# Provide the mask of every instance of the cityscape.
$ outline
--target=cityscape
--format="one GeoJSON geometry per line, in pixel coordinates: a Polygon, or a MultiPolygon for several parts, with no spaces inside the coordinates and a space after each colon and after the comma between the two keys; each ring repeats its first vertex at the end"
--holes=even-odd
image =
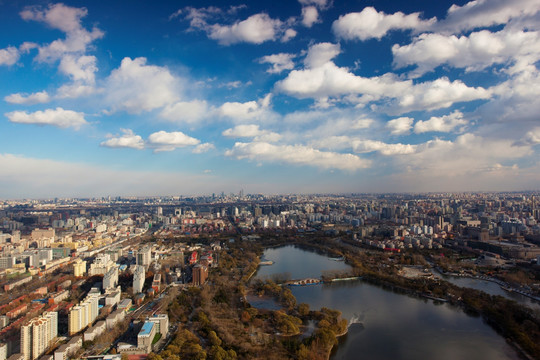
{"type": "Polygon", "coordinates": [[[540,359],[540,0],[452,0],[403,2],[398,0],[182,1],[136,1],[24,0],[0,2],[0,328],[0,360],[234,360],[241,359],[354,360],[358,359],[517,360],[540,359]]]}
{"type": "MultiPolygon", "coordinates": [[[[0,284],[1,358],[28,360],[54,358],[113,359],[123,357],[175,357],[174,342],[187,341],[192,343],[178,349],[181,358],[260,358],[269,346],[276,352],[275,357],[318,358],[325,355],[334,342],[323,343],[323,330],[313,331],[311,344],[301,337],[295,337],[299,347],[294,351],[274,344],[267,338],[310,333],[304,323],[317,314],[305,303],[297,304],[291,289],[312,285],[326,287],[338,283],[356,284],[362,282],[392,285],[406,296],[412,296],[480,312],[489,321],[501,321],[467,297],[486,296],[492,301],[512,303],[532,323],[537,322],[540,311],[540,192],[312,195],[281,195],[246,194],[241,190],[237,193],[192,197],[108,198],[28,200],[5,200],[0,203],[0,284]],[[253,274],[278,266],[282,259],[268,260],[261,250],[292,246],[329,257],[339,268],[327,269],[306,279],[284,271],[261,277],[253,274]],[[477,291],[471,295],[454,285],[453,279],[477,281],[468,285],[477,291]],[[238,323],[233,328],[222,329],[220,323],[225,315],[238,323]],[[221,315],[215,308],[221,302],[230,305],[232,314],[221,315]],[[276,302],[269,308],[258,303],[261,299],[276,302]],[[497,288],[499,294],[483,287],[486,282],[497,288]],[[236,326],[243,333],[228,339],[236,326]],[[231,287],[228,292],[222,293],[226,282],[231,287]],[[368,263],[356,263],[367,256],[368,263]]],[[[532,342],[539,333],[520,327],[514,330],[499,328],[522,355],[535,357],[538,342],[527,348],[517,335],[524,331],[532,342]]],[[[332,335],[353,325],[335,320],[332,335]]]]}

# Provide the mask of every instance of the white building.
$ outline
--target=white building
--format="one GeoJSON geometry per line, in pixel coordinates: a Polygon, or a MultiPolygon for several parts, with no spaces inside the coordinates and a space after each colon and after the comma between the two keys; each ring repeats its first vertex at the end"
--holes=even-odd
{"type": "Polygon", "coordinates": [[[21,326],[21,337],[20,350],[26,360],[32,360],[36,359],[46,352],[46,350],[57,335],[58,323],[58,316],[57,312],[45,312],[42,316],[31,320],[28,324],[21,326]]]}
{"type": "Polygon", "coordinates": [[[104,276],[103,281],[103,288],[106,292],[109,289],[117,288],[115,287],[118,285],[118,281],[119,271],[118,266],[114,265],[107,272],[104,276]]]}
{"type": "Polygon", "coordinates": [[[78,305],[73,307],[70,311],[68,317],[68,329],[69,335],[74,335],[93,323],[97,317],[99,313],[98,302],[100,297],[94,296],[89,296],[78,305]]]}
{"type": "Polygon", "coordinates": [[[145,270],[143,266],[139,265],[137,265],[134,272],[133,281],[133,293],[134,295],[138,293],[142,292],[145,280],[145,270]]]}

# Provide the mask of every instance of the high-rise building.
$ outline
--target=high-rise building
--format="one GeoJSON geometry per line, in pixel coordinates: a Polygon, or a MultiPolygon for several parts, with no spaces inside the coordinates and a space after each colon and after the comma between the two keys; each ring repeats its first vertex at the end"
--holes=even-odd
{"type": "Polygon", "coordinates": [[[119,271],[117,266],[116,265],[112,267],[111,267],[108,272],[104,275],[103,282],[103,287],[105,291],[109,289],[113,289],[114,288],[118,285],[118,281],[119,271]]]}
{"type": "Polygon", "coordinates": [[[74,270],[74,276],[79,277],[83,277],[86,272],[86,261],[80,260],[82,259],[78,259],[74,262],[73,266],[74,270]]]}
{"type": "Polygon", "coordinates": [[[137,251],[136,264],[144,266],[146,269],[150,265],[151,259],[151,249],[149,246],[145,246],[137,251]]]}
{"type": "Polygon", "coordinates": [[[208,269],[207,267],[200,264],[198,264],[193,267],[193,271],[192,275],[193,279],[193,285],[201,285],[205,283],[208,276],[208,269]]]}
{"type": "Polygon", "coordinates": [[[74,306],[70,311],[68,315],[68,331],[70,336],[79,332],[89,325],[93,323],[97,317],[99,313],[98,303],[99,297],[94,295],[90,295],[78,305],[74,306]]]}
{"type": "Polygon", "coordinates": [[[145,280],[145,270],[143,266],[139,265],[137,265],[134,272],[133,281],[133,293],[134,295],[141,292],[143,288],[145,280]]]}
{"type": "Polygon", "coordinates": [[[57,312],[45,312],[41,317],[35,318],[25,325],[21,326],[21,337],[20,350],[23,355],[25,360],[34,360],[41,356],[47,349],[57,335],[58,323],[58,316],[57,312]]]}

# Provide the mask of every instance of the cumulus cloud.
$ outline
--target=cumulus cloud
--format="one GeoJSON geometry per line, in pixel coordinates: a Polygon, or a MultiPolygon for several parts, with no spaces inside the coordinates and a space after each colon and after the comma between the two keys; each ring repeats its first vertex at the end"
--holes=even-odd
{"type": "Polygon", "coordinates": [[[406,155],[413,154],[417,150],[417,145],[396,143],[398,144],[390,144],[379,141],[371,140],[357,140],[352,140],[351,144],[354,152],[359,153],[367,153],[376,151],[385,156],[406,155]]]}
{"type": "Polygon", "coordinates": [[[523,146],[530,145],[532,146],[540,144],[540,127],[536,127],[530,131],[527,132],[523,138],[518,141],[514,143],[514,146],[523,146]]]}
{"type": "Polygon", "coordinates": [[[331,5],[332,1],[330,0],[299,0],[299,3],[304,6],[315,6],[321,9],[325,9],[329,7],[331,5]]]}
{"type": "Polygon", "coordinates": [[[179,81],[170,72],[167,68],[153,65],[147,65],[147,59],[141,57],[133,59],[127,57],[122,60],[120,67],[112,71],[106,82],[106,89],[107,100],[111,105],[113,110],[124,110],[130,113],[140,113],[144,111],[148,111],[168,105],[172,104],[178,100],[178,93],[179,81]]]}
{"type": "Polygon", "coordinates": [[[405,117],[401,117],[396,119],[391,120],[386,124],[386,128],[390,130],[392,135],[399,135],[408,134],[412,126],[412,124],[414,120],[413,118],[405,117]]]}
{"type": "Polygon", "coordinates": [[[458,127],[463,127],[468,123],[466,119],[463,118],[463,113],[456,110],[450,114],[439,117],[432,117],[428,120],[424,121],[418,121],[414,126],[414,132],[418,134],[428,132],[449,132],[453,131],[458,127]]]}
{"type": "Polygon", "coordinates": [[[258,125],[250,124],[248,125],[238,125],[234,128],[230,128],[222,132],[222,136],[233,138],[241,138],[245,137],[250,138],[254,138],[254,141],[271,142],[277,141],[282,137],[277,133],[266,130],[261,130],[258,125]]]}
{"type": "Polygon", "coordinates": [[[10,46],[4,49],[0,49],[0,65],[5,65],[9,66],[14,64],[19,60],[20,56],[19,50],[16,47],[10,46]]]}
{"type": "Polygon", "coordinates": [[[59,66],[59,70],[63,73],[70,77],[74,81],[80,81],[87,84],[95,84],[95,74],[98,70],[96,65],[97,59],[95,56],[90,56],[86,55],[80,56],[67,55],[62,58],[59,66]]]}
{"type": "Polygon", "coordinates": [[[394,103],[387,106],[386,111],[398,114],[418,110],[432,110],[451,107],[455,103],[490,99],[492,95],[492,90],[479,87],[469,87],[460,80],[451,81],[446,77],[442,77],[435,80],[416,84],[412,86],[404,93],[398,95],[394,103]]]}
{"type": "Polygon", "coordinates": [[[535,15],[540,11],[540,3],[535,0],[475,0],[469,2],[462,6],[452,5],[449,9],[446,18],[434,24],[432,31],[447,31],[456,33],[481,27],[488,27],[506,23],[510,20],[519,17],[535,15]]]}
{"type": "Polygon", "coordinates": [[[386,14],[383,12],[378,12],[374,7],[366,7],[360,12],[355,12],[340,16],[332,25],[332,29],[335,35],[339,38],[347,40],[356,40],[354,39],[366,40],[372,38],[381,39],[388,31],[395,30],[404,30],[411,29],[420,30],[429,28],[436,20],[435,18],[427,20],[419,19],[420,13],[415,13],[407,15],[401,12],[390,14],[386,14]]]}
{"type": "Polygon", "coordinates": [[[209,38],[216,40],[222,45],[226,46],[243,42],[255,44],[260,44],[267,41],[274,41],[280,38],[287,40],[293,37],[296,33],[284,33],[288,30],[283,22],[278,19],[272,19],[267,13],[261,13],[255,14],[242,21],[237,21],[230,25],[224,24],[210,24],[209,21],[217,15],[221,15],[223,11],[215,7],[211,7],[202,9],[188,8],[182,12],[186,12],[186,19],[190,19],[190,29],[197,29],[205,31],[209,38]]]}
{"type": "Polygon", "coordinates": [[[11,122],[16,123],[42,125],[51,125],[62,128],[71,127],[78,131],[82,126],[87,124],[83,113],[70,110],[65,110],[58,106],[56,109],[49,109],[42,111],[38,111],[31,113],[23,111],[16,111],[4,114],[11,122]]]}
{"type": "Polygon", "coordinates": [[[301,22],[305,27],[310,28],[316,23],[319,21],[319,16],[317,8],[314,6],[307,6],[302,8],[302,18],[301,22]]]}
{"type": "Polygon", "coordinates": [[[60,30],[66,34],[65,39],[58,39],[48,44],[40,46],[33,43],[23,43],[20,48],[24,53],[33,48],[38,48],[38,54],[34,60],[41,62],[53,63],[60,59],[59,72],[69,77],[72,82],[61,87],[58,91],[57,98],[73,98],[92,94],[98,91],[94,88],[95,80],[95,74],[98,70],[96,56],[85,55],[94,41],[103,37],[105,33],[95,26],[90,32],[82,26],[82,19],[87,16],[88,12],[87,8],[77,8],[59,4],[51,4],[46,8],[39,6],[26,7],[19,15],[25,20],[43,22],[52,28],[60,30]]]}
{"type": "Polygon", "coordinates": [[[46,103],[51,100],[49,94],[45,91],[38,92],[29,94],[20,93],[10,94],[3,99],[7,102],[14,104],[33,105],[31,104],[46,103]]]}
{"type": "Polygon", "coordinates": [[[214,144],[210,143],[203,143],[196,146],[195,147],[192,151],[192,153],[199,154],[207,152],[215,148],[214,144]]]}
{"type": "Polygon", "coordinates": [[[482,105],[474,111],[474,115],[479,116],[484,119],[488,119],[498,122],[505,122],[512,123],[519,122],[521,127],[528,123],[531,124],[536,124],[540,110],[540,73],[535,66],[528,66],[522,71],[512,75],[505,81],[494,86],[490,89],[493,94],[492,100],[482,105]]]}
{"type": "Polygon", "coordinates": [[[59,99],[73,98],[77,98],[91,95],[96,93],[100,93],[104,91],[104,89],[99,89],[91,85],[84,85],[86,84],[75,82],[77,83],[72,83],[63,85],[59,88],[57,90],[55,97],[59,99]]]}
{"type": "Polygon", "coordinates": [[[437,139],[418,145],[415,152],[405,157],[400,157],[394,170],[394,180],[399,179],[402,186],[407,184],[411,191],[418,189],[425,191],[433,191],[433,181],[438,182],[437,189],[449,189],[446,191],[489,189],[501,189],[518,184],[532,184],[534,177],[538,177],[538,170],[533,174],[527,174],[514,165],[517,160],[533,154],[530,146],[513,146],[513,141],[506,139],[490,139],[470,134],[464,134],[459,136],[453,141],[437,139]],[[493,178],[495,171],[502,178],[493,178]],[[443,178],[439,174],[444,174],[443,178]]]}
{"type": "Polygon", "coordinates": [[[334,169],[350,171],[354,171],[371,166],[370,162],[355,155],[351,154],[344,154],[333,152],[326,152],[315,149],[311,147],[300,145],[276,145],[265,142],[257,142],[245,143],[237,142],[232,149],[226,151],[226,156],[234,157],[238,159],[248,159],[260,162],[273,162],[286,163],[294,165],[309,166],[313,166],[324,169],[334,169]]]}
{"type": "Polygon", "coordinates": [[[366,153],[377,152],[385,156],[406,155],[414,153],[418,145],[396,143],[398,144],[390,144],[375,140],[361,139],[348,136],[331,136],[318,141],[316,144],[322,148],[336,150],[350,149],[356,153],[366,153]]]}
{"type": "Polygon", "coordinates": [[[263,98],[256,101],[251,101],[242,103],[240,102],[227,102],[220,106],[217,110],[218,114],[223,117],[227,117],[237,121],[255,120],[262,120],[266,116],[268,116],[270,106],[271,94],[269,94],[263,98]]]}
{"type": "Polygon", "coordinates": [[[279,73],[285,70],[292,70],[294,67],[294,62],[291,60],[296,56],[294,54],[280,53],[264,56],[257,61],[262,64],[268,63],[273,66],[265,71],[272,74],[279,73]]]}
{"type": "Polygon", "coordinates": [[[145,144],[141,136],[134,134],[132,130],[128,129],[121,129],[123,135],[119,136],[117,135],[108,135],[108,140],[101,142],[100,146],[111,148],[131,148],[140,150],[144,149],[145,144]]]}
{"type": "Polygon", "coordinates": [[[182,132],[172,132],[160,131],[151,134],[148,138],[147,143],[149,147],[154,148],[154,152],[172,151],[178,148],[190,146],[194,146],[200,144],[200,140],[194,138],[187,135],[182,132]]]}
{"type": "Polygon", "coordinates": [[[460,80],[450,81],[445,77],[434,80],[415,84],[410,80],[403,80],[390,73],[379,76],[367,78],[353,74],[348,68],[338,66],[331,60],[341,52],[338,44],[320,43],[311,46],[305,59],[305,69],[291,71],[286,78],[276,84],[277,90],[298,98],[312,98],[328,102],[328,98],[340,98],[344,96],[351,100],[350,95],[361,95],[356,100],[360,105],[386,98],[391,99],[389,103],[378,109],[396,114],[417,110],[431,110],[448,107],[457,102],[461,102],[482,99],[490,99],[491,92],[480,87],[469,87],[460,80]]]}
{"type": "Polygon", "coordinates": [[[193,100],[191,101],[180,101],[166,106],[160,113],[160,117],[167,120],[172,122],[185,123],[191,124],[196,123],[208,116],[209,112],[211,111],[206,101],[204,100],[193,100]]]}
{"type": "Polygon", "coordinates": [[[416,77],[433,70],[440,65],[447,64],[459,68],[464,68],[468,71],[478,71],[495,64],[504,64],[512,61],[533,64],[540,60],[540,32],[505,29],[495,33],[485,30],[474,32],[467,36],[446,35],[435,33],[426,33],[419,36],[410,44],[402,46],[397,44],[392,47],[394,58],[394,66],[400,68],[411,65],[417,65],[417,67],[411,74],[416,77]]]}
{"type": "Polygon", "coordinates": [[[88,47],[94,40],[102,38],[104,34],[99,28],[95,27],[90,31],[83,28],[81,24],[82,19],[88,14],[87,8],[75,8],[59,3],[57,4],[50,4],[48,8],[44,9],[38,6],[30,7],[25,8],[20,14],[23,19],[43,22],[53,28],[60,30],[66,34],[66,39],[62,40],[58,39],[47,45],[39,47],[39,53],[36,59],[39,61],[53,61],[62,58],[65,53],[85,53],[88,47]]]}

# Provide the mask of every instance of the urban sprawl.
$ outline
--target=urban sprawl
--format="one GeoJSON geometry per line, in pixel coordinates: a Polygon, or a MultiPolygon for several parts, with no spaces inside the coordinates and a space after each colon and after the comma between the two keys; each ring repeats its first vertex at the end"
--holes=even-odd
{"type": "MultiPolygon", "coordinates": [[[[540,281],[538,277],[540,260],[540,193],[378,194],[318,195],[245,195],[241,191],[237,194],[194,197],[104,198],[80,199],[0,200],[0,360],[64,360],[69,358],[114,359],[155,357],[167,350],[189,331],[196,335],[193,341],[212,358],[240,358],[249,351],[238,345],[226,345],[214,338],[217,332],[204,330],[204,319],[197,312],[197,305],[182,305],[189,309],[187,319],[176,315],[175,304],[183,295],[194,296],[196,289],[215,286],[212,274],[225,274],[219,269],[223,257],[230,265],[231,249],[243,243],[242,249],[274,241],[282,245],[299,239],[304,243],[317,240],[317,246],[339,249],[342,260],[349,261],[356,253],[370,254],[395,270],[396,277],[412,278],[425,277],[428,268],[460,276],[479,277],[497,282],[508,291],[516,291],[535,300],[540,300],[540,281]],[[190,321],[197,321],[199,327],[190,326],[190,321]],[[453,256],[458,261],[444,261],[453,256]]],[[[238,315],[250,314],[249,304],[238,315]]],[[[248,275],[239,279],[247,285],[248,275]]],[[[253,259],[255,270],[260,260],[253,259]]],[[[263,327],[252,322],[251,328],[263,327]]],[[[189,351],[178,345],[179,351],[189,351]]]]}

